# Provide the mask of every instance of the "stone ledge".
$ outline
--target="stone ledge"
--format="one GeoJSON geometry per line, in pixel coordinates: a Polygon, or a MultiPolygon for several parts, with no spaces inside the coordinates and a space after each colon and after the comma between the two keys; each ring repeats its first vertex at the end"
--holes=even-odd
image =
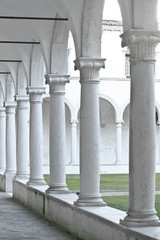
{"type": "Polygon", "coordinates": [[[68,194],[63,194],[49,195],[45,194],[45,190],[44,187],[34,187],[30,188],[26,187],[25,182],[14,180],[13,185],[13,197],[25,205],[35,211],[46,219],[60,226],[68,232],[81,239],[88,240],[153,240],[158,240],[160,235],[160,227],[145,227],[130,229],[119,224],[119,220],[124,218],[126,214],[125,212],[106,206],[107,207],[84,207],[78,208],[72,204],[77,199],[76,195],[72,193],[68,194]]]}

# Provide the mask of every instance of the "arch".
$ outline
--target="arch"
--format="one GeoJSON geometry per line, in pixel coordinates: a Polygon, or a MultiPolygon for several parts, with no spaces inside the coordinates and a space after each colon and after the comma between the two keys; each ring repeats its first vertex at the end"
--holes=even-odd
{"type": "Polygon", "coordinates": [[[120,119],[120,110],[118,106],[114,100],[108,96],[101,94],[99,94],[99,98],[105,99],[107,101],[112,105],[115,111],[115,121],[117,122],[118,119],[120,119]]]}
{"type": "Polygon", "coordinates": [[[104,0],[98,0],[100,1],[92,0],[86,0],[84,3],[83,15],[82,30],[82,55],[83,57],[87,57],[100,58],[101,56],[101,43],[100,38],[101,40],[102,24],[102,17],[104,2],[104,0]],[[94,42],[93,40],[94,38],[94,42]]]}
{"type": "Polygon", "coordinates": [[[58,13],[62,16],[68,18],[68,23],[69,29],[72,33],[74,41],[76,53],[76,58],[80,57],[81,55],[81,27],[82,29],[81,23],[83,11],[83,2],[81,1],[77,1],[74,5],[72,1],[60,0],[58,0],[56,1],[58,13]],[[71,10],[72,8],[72,12],[71,10]]]}
{"type": "Polygon", "coordinates": [[[25,95],[26,93],[26,89],[28,85],[27,77],[26,74],[23,63],[19,63],[18,65],[17,72],[17,77],[16,90],[16,94],[21,95],[25,95]]]}
{"type": "MultiPolygon", "coordinates": [[[[51,53],[50,59],[51,59],[50,67],[50,71],[51,73],[62,74],[67,74],[68,72],[68,63],[67,65],[68,59],[68,44],[69,30],[68,25],[66,22],[60,21],[56,21],[54,25],[52,40],[51,53]],[[58,58],[58,62],[57,60],[58,58]]],[[[57,16],[55,17],[60,17],[57,13],[57,16]]]]}
{"type": "Polygon", "coordinates": [[[137,28],[149,30],[158,30],[157,11],[157,1],[151,0],[152,1],[137,0],[131,1],[133,0],[118,0],[120,6],[123,22],[124,31],[126,31],[129,29],[135,29],[137,28]]]}
{"type": "Polygon", "coordinates": [[[77,118],[77,114],[73,106],[69,100],[65,98],[65,103],[69,109],[70,111],[70,118],[71,122],[72,120],[76,120],[77,118]]]}
{"type": "Polygon", "coordinates": [[[15,94],[15,87],[12,75],[10,74],[8,74],[6,78],[6,97],[5,95],[6,101],[13,102],[14,102],[15,98],[14,100],[15,94]]]}
{"type": "Polygon", "coordinates": [[[123,117],[123,115],[126,108],[130,103],[130,99],[127,99],[123,105],[122,109],[121,107],[122,119],[123,117]]]}
{"type": "Polygon", "coordinates": [[[33,45],[32,50],[31,62],[30,75],[31,76],[30,79],[30,85],[33,86],[43,86],[44,84],[44,76],[45,64],[41,49],[41,46],[36,44],[37,45],[33,45]]]}

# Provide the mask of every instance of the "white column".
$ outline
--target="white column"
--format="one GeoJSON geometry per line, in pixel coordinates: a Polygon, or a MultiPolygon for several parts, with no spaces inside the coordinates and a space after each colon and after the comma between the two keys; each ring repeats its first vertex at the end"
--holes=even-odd
{"type": "Polygon", "coordinates": [[[159,219],[156,215],[155,206],[155,99],[154,88],[155,54],[155,48],[157,43],[160,39],[157,32],[148,32],[141,30],[130,30],[122,35],[122,44],[130,46],[131,64],[131,90],[130,113],[130,133],[129,178],[129,208],[128,213],[124,220],[120,222],[127,227],[134,227],[158,225],[160,224],[159,219]]]}
{"type": "Polygon", "coordinates": [[[12,192],[12,181],[15,176],[16,170],[16,141],[15,122],[15,116],[16,102],[5,102],[6,112],[6,162],[5,181],[5,191],[10,192],[12,192]]]}
{"type": "Polygon", "coordinates": [[[116,144],[117,157],[116,164],[120,164],[124,163],[122,161],[122,127],[123,121],[120,121],[116,122],[117,137],[117,146],[116,144]]]}
{"type": "Polygon", "coordinates": [[[28,164],[29,162],[29,138],[28,119],[28,102],[29,98],[27,95],[21,96],[23,95],[18,95],[16,96],[17,106],[17,170],[16,174],[15,179],[24,179],[29,178],[28,164]]]}
{"type": "Polygon", "coordinates": [[[99,77],[99,72],[100,68],[104,67],[104,59],[79,58],[75,62],[76,68],[80,70],[81,96],[80,121],[80,192],[78,200],[74,204],[79,207],[84,206],[105,206],[105,204],[101,198],[100,191],[100,174],[99,170],[100,166],[100,129],[99,106],[99,95],[98,91],[99,77]]]}
{"type": "Polygon", "coordinates": [[[158,154],[158,159],[157,164],[160,164],[160,121],[157,121],[158,129],[158,151],[159,149],[158,154]]]}
{"type": "Polygon", "coordinates": [[[30,185],[46,185],[46,183],[43,176],[43,132],[42,111],[42,96],[45,91],[45,87],[37,87],[31,86],[33,87],[29,87],[28,91],[30,98],[30,176],[29,180],[27,184],[30,185]]]}
{"type": "Polygon", "coordinates": [[[51,74],[47,76],[46,77],[50,87],[50,185],[48,191],[47,189],[47,193],[65,193],[69,192],[66,183],[65,164],[66,166],[66,146],[65,123],[65,108],[64,99],[65,89],[65,85],[69,80],[69,76],[67,75],[57,75],[51,74]]]}
{"type": "Polygon", "coordinates": [[[74,165],[78,163],[77,160],[77,127],[78,121],[76,120],[71,120],[71,163],[69,164],[74,165]]]}
{"type": "Polygon", "coordinates": [[[5,170],[6,166],[6,117],[5,108],[1,107],[0,110],[0,174],[3,174],[5,170]]]}

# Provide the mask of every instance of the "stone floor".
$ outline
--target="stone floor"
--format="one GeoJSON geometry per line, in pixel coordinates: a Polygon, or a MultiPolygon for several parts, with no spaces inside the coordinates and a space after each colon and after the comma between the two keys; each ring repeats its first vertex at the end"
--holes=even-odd
{"type": "Polygon", "coordinates": [[[11,196],[6,193],[0,192],[0,239],[19,240],[25,239],[34,240],[71,240],[75,239],[55,226],[52,225],[29,210],[18,203],[13,199],[12,200],[11,196]]]}

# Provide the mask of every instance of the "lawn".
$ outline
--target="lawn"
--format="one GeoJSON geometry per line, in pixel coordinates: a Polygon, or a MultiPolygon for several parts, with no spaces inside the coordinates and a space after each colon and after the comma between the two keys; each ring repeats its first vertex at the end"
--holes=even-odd
{"type": "MultiPolygon", "coordinates": [[[[128,174],[101,174],[100,179],[100,186],[101,190],[128,190],[128,183],[129,179],[128,178],[128,174]]],[[[128,209],[128,196],[102,196],[103,200],[108,204],[106,205],[125,211],[129,210],[128,209]]],[[[72,175],[68,174],[66,178],[67,184],[69,189],[72,190],[79,190],[80,188],[80,176],[78,175],[72,175]]],[[[156,195],[156,202],[155,206],[158,213],[159,218],[160,216],[160,195],[156,195]]],[[[157,174],[156,175],[156,189],[160,189],[160,173],[159,173],[157,174]]],[[[49,184],[49,175],[45,175],[45,179],[48,184],[49,184]]]]}
{"type": "MultiPolygon", "coordinates": [[[[129,179],[128,174],[101,174],[100,179],[100,186],[101,190],[127,190],[129,185],[129,183],[128,185],[129,179]]],[[[75,174],[68,174],[66,179],[69,189],[74,190],[79,190],[80,188],[80,176],[75,174]]],[[[156,175],[156,189],[160,189],[160,173],[159,173],[157,174],[156,175]]],[[[45,175],[45,179],[48,184],[49,184],[49,175],[45,175]]]]}

